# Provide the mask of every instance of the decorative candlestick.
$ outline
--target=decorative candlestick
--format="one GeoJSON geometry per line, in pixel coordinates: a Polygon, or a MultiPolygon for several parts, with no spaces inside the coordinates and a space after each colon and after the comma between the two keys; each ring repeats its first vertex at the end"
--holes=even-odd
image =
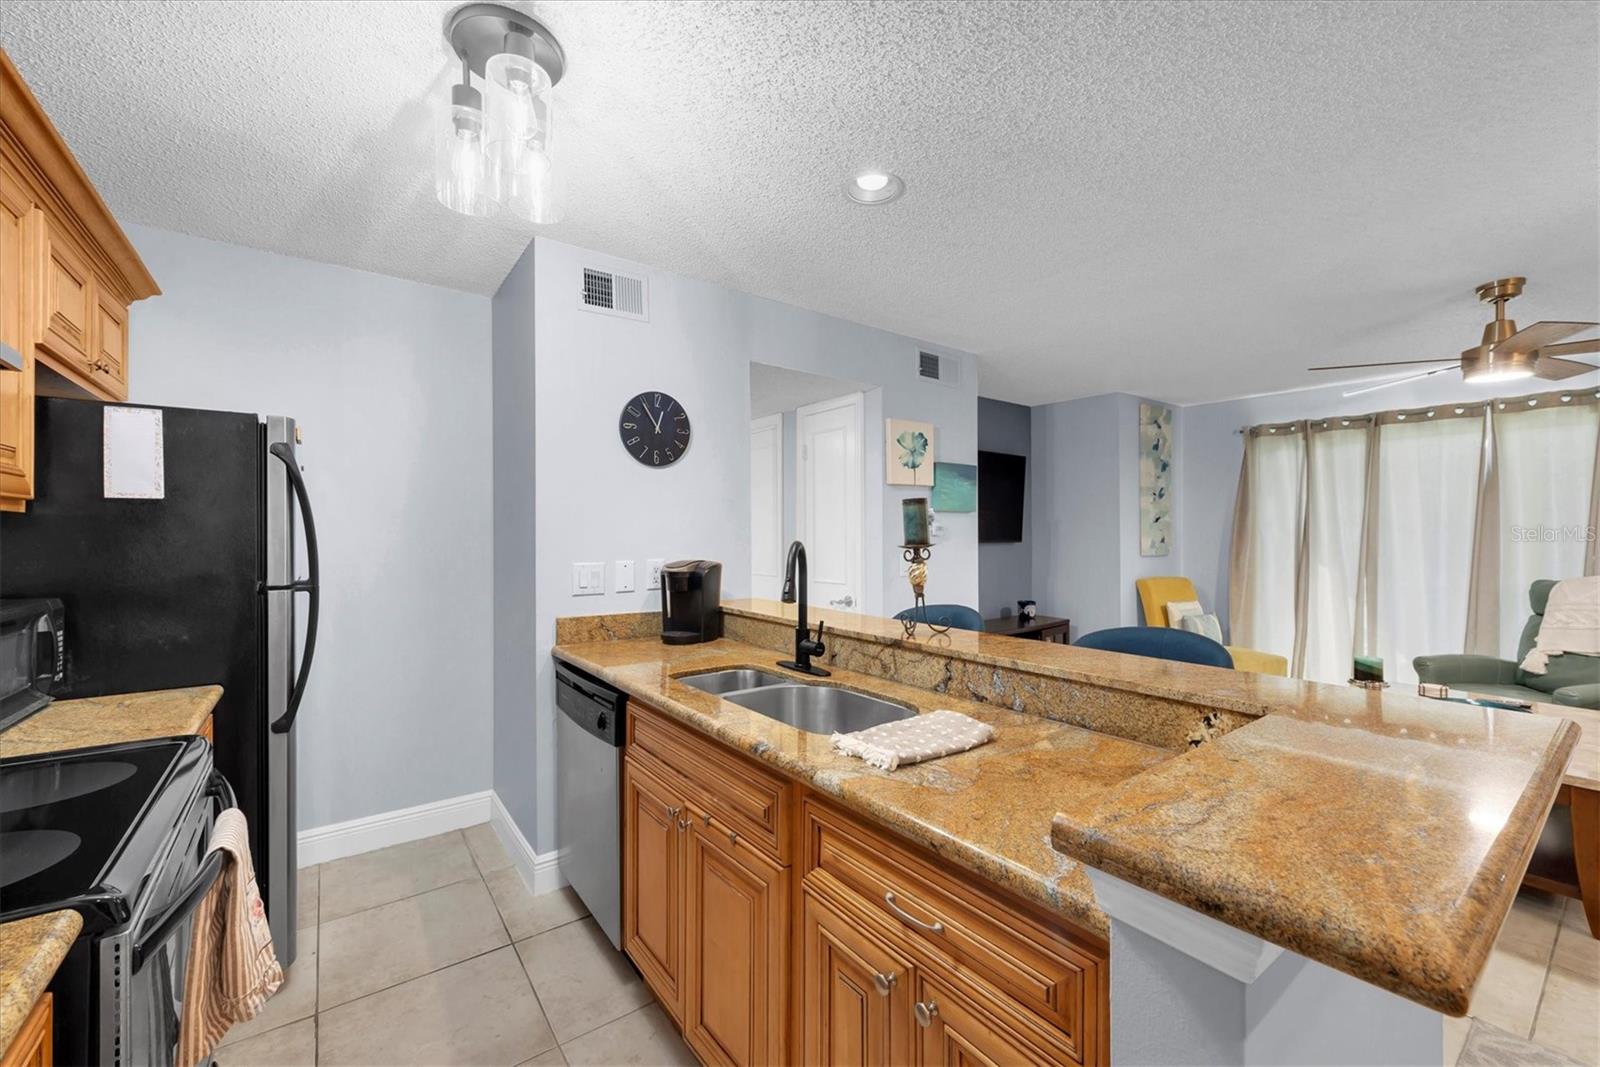
{"type": "Polygon", "coordinates": [[[931,556],[931,544],[906,544],[901,546],[903,550],[903,557],[909,565],[907,574],[914,596],[914,606],[901,621],[907,637],[914,636],[919,622],[937,634],[947,634],[951,627],[935,625],[928,621],[926,615],[925,590],[927,575],[927,562],[931,556]]]}

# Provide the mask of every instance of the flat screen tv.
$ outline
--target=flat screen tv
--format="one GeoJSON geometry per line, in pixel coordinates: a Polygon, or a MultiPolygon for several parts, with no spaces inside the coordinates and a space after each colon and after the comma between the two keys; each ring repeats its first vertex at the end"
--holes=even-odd
{"type": "Polygon", "coordinates": [[[978,454],[979,539],[980,543],[1014,543],[1023,541],[1026,474],[1026,456],[980,450],[978,454]]]}

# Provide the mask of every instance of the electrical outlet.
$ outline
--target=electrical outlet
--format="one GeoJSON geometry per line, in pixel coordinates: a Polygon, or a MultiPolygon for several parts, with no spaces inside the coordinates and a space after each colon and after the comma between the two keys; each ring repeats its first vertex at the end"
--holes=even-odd
{"type": "Polygon", "coordinates": [[[573,563],[572,578],[572,596],[581,596],[600,595],[604,594],[604,563],[573,563]]]}
{"type": "Polygon", "coordinates": [[[665,561],[661,559],[648,559],[647,564],[647,571],[648,575],[647,590],[660,590],[660,575],[665,561]]]}
{"type": "Polygon", "coordinates": [[[614,572],[613,591],[617,593],[626,593],[634,591],[634,560],[617,560],[614,565],[614,572]]]}

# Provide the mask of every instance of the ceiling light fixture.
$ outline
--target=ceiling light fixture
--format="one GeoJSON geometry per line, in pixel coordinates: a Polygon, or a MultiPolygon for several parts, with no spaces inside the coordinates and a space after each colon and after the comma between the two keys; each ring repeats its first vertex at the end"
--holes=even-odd
{"type": "Polygon", "coordinates": [[[899,198],[905,192],[905,184],[898,176],[882,171],[864,171],[846,181],[843,187],[845,195],[853,202],[868,206],[876,206],[888,203],[899,198]]]}
{"type": "Polygon", "coordinates": [[[445,37],[461,64],[461,82],[452,87],[450,104],[439,127],[435,159],[435,190],[440,203],[465,215],[486,216],[502,211],[539,224],[559,221],[564,213],[559,170],[553,159],[553,107],[551,90],[565,72],[565,54],[557,38],[538,21],[510,7],[493,3],[470,3],[453,11],[445,23],[445,37]],[[488,96],[473,85],[473,74],[482,79],[488,96]]]}

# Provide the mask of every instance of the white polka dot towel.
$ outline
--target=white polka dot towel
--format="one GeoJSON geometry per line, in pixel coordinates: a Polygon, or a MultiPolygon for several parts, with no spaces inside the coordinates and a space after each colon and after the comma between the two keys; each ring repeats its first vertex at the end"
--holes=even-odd
{"type": "Polygon", "coordinates": [[[891,771],[899,767],[969,750],[987,742],[995,736],[993,728],[964,714],[943,709],[847,734],[834,733],[831,738],[834,748],[843,754],[860,758],[872,766],[891,771]]]}

